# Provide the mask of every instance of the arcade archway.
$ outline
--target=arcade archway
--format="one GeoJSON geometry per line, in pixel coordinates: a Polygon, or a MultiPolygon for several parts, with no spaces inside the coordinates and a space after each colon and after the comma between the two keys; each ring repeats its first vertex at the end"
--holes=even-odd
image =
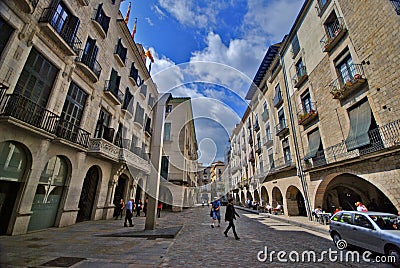
{"type": "Polygon", "coordinates": [[[300,190],[296,187],[292,185],[288,188],[286,193],[287,211],[289,216],[307,216],[307,215],[304,198],[300,190]]]}

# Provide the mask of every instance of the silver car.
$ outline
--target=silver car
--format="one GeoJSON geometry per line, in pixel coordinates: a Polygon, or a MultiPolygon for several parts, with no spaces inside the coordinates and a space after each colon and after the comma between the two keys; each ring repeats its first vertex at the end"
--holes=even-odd
{"type": "Polygon", "coordinates": [[[345,240],[348,245],[352,245],[389,256],[396,256],[396,263],[400,263],[400,224],[398,216],[389,213],[373,212],[341,211],[333,215],[330,220],[330,234],[335,244],[339,249],[338,242],[340,240],[345,240]]]}

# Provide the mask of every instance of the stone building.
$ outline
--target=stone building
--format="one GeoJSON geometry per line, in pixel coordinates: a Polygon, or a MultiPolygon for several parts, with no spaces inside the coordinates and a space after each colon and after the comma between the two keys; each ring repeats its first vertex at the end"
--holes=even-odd
{"type": "Polygon", "coordinates": [[[74,224],[80,221],[106,219],[113,217],[114,202],[122,198],[144,198],[144,189],[150,170],[148,152],[151,145],[153,106],[158,93],[146,67],[146,60],[142,46],[134,42],[119,10],[119,1],[60,1],[6,0],[0,2],[0,79],[1,83],[0,106],[0,212],[1,221],[0,233],[13,235],[55,226],[59,227],[74,224]]]}
{"type": "Polygon", "coordinates": [[[166,107],[165,116],[163,144],[163,154],[161,164],[161,175],[163,179],[160,190],[161,199],[169,206],[171,206],[173,211],[180,211],[182,208],[192,206],[197,199],[195,192],[197,186],[198,174],[198,148],[194,123],[191,100],[189,97],[176,97],[170,99],[166,107]]]}
{"type": "MultiPolygon", "coordinates": [[[[399,6],[392,1],[386,1],[316,0],[306,0],[289,33],[281,43],[270,47],[254,79],[254,84],[246,95],[251,101],[250,109],[242,119],[241,129],[234,131],[230,141],[236,142],[241,139],[239,133],[247,133],[247,127],[260,121],[260,116],[267,121],[272,119],[276,124],[271,136],[278,135],[271,143],[272,153],[283,153],[286,161],[285,145],[294,160],[283,175],[271,175],[271,163],[276,161],[276,157],[265,158],[263,151],[268,148],[268,143],[258,142],[258,136],[250,139],[257,144],[249,149],[259,149],[254,156],[255,170],[258,162],[268,160],[269,166],[259,175],[261,186],[261,201],[269,200],[272,191],[272,202],[276,201],[273,188],[279,188],[287,215],[303,215],[309,209],[319,205],[328,212],[340,207],[353,211],[355,201],[361,201],[372,210],[386,211],[395,213],[400,210],[400,162],[399,149],[400,125],[398,76],[397,71],[400,66],[400,48],[397,43],[399,36],[399,6]],[[282,95],[282,109],[275,101],[272,91],[264,87],[275,88],[278,82],[282,95]],[[278,134],[282,124],[280,118],[285,118],[288,133],[283,136],[278,134]],[[263,192],[262,187],[266,187],[267,197],[263,192]],[[288,143],[283,143],[287,136],[288,143]]],[[[231,167],[232,172],[239,167],[234,155],[231,167]]],[[[236,197],[242,201],[245,196],[243,189],[236,197]]],[[[268,136],[268,131],[263,132],[261,127],[260,138],[268,136]]],[[[231,152],[237,152],[237,145],[231,144],[231,152]]],[[[257,190],[245,187],[256,197],[257,190]]],[[[240,190],[232,184],[233,192],[240,190]]]]}

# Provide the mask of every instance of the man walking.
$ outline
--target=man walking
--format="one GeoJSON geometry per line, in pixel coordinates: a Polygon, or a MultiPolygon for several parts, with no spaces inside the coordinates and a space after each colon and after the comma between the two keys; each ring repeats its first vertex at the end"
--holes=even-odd
{"type": "Polygon", "coordinates": [[[228,236],[227,234],[230,229],[231,228],[232,228],[235,239],[238,240],[240,239],[237,234],[235,228],[235,226],[233,220],[236,220],[236,216],[238,216],[240,218],[239,214],[236,212],[233,203],[234,199],[232,198],[230,198],[226,209],[225,216],[225,221],[229,221],[229,224],[227,228],[224,232],[225,237],[229,237],[228,236]]]}
{"type": "Polygon", "coordinates": [[[129,224],[129,227],[133,227],[132,221],[133,211],[133,199],[129,199],[129,200],[126,204],[126,214],[124,223],[124,227],[128,227],[127,222],[128,220],[129,224]]]}
{"type": "Polygon", "coordinates": [[[221,205],[219,200],[218,197],[215,197],[213,202],[212,203],[212,211],[213,209],[212,222],[211,227],[214,228],[215,221],[218,219],[218,227],[220,227],[220,222],[221,218],[220,213],[220,207],[221,205]]]}

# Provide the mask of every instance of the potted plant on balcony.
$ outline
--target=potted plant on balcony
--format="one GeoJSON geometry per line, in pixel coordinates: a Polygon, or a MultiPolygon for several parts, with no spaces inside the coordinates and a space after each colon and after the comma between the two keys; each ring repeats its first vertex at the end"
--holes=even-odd
{"type": "Polygon", "coordinates": [[[316,114],[316,111],[315,110],[311,110],[307,113],[308,112],[300,114],[299,117],[299,122],[297,123],[301,124],[308,119],[312,117],[316,114]]]}
{"type": "Polygon", "coordinates": [[[330,91],[332,92],[330,92],[334,97],[334,99],[339,99],[343,97],[343,90],[340,89],[340,88],[336,88],[330,91]]]}
{"type": "Polygon", "coordinates": [[[356,81],[362,79],[362,75],[361,74],[357,74],[355,75],[354,76],[354,80],[356,81]]]}

